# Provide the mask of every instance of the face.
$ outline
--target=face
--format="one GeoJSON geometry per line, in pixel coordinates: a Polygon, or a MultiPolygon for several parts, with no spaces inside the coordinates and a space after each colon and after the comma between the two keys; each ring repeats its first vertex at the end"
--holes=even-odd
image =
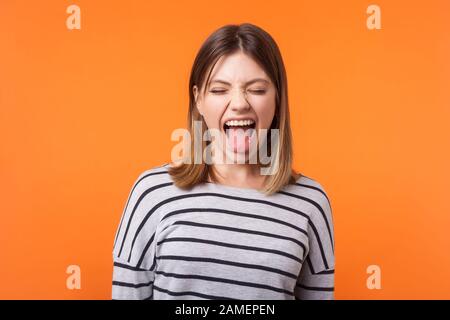
{"type": "Polygon", "coordinates": [[[249,154],[249,141],[255,142],[249,139],[251,131],[257,132],[261,129],[269,129],[275,113],[275,105],[276,89],[264,70],[249,56],[240,51],[233,54],[221,57],[212,70],[210,81],[206,86],[205,93],[194,85],[193,91],[197,104],[197,108],[202,115],[209,129],[218,129],[221,133],[223,152],[225,147],[232,153],[249,154]]]}

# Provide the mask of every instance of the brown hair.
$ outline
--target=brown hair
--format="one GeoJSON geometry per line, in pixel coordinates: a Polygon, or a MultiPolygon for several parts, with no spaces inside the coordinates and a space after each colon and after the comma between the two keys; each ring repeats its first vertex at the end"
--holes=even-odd
{"type": "MultiPolygon", "coordinates": [[[[181,188],[188,189],[199,183],[206,182],[209,176],[212,181],[217,181],[214,171],[203,160],[199,163],[194,163],[195,152],[194,147],[194,134],[198,134],[202,137],[207,126],[197,109],[193,90],[194,84],[199,88],[206,88],[212,71],[219,58],[240,50],[251,57],[264,69],[276,88],[276,105],[275,114],[270,128],[268,132],[268,145],[270,145],[270,129],[279,129],[279,142],[276,147],[275,160],[278,166],[276,173],[267,176],[263,192],[268,195],[277,192],[289,183],[294,183],[300,176],[292,168],[292,136],[290,126],[287,87],[287,79],[284,64],[278,46],[270,35],[261,28],[249,23],[244,23],[237,25],[228,24],[218,29],[207,38],[201,47],[194,61],[190,76],[189,87],[189,95],[188,128],[191,138],[191,157],[190,161],[169,167],[168,171],[174,181],[175,185],[181,188]],[[202,121],[202,132],[194,132],[194,121],[202,121]]],[[[202,138],[202,156],[207,144],[202,138]]]]}

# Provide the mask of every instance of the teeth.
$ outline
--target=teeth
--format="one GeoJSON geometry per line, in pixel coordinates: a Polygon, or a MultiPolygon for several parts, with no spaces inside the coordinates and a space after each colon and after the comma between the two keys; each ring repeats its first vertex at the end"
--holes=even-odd
{"type": "Polygon", "coordinates": [[[226,125],[229,126],[245,126],[250,125],[254,123],[254,121],[250,119],[251,120],[231,120],[226,122],[226,125]]]}

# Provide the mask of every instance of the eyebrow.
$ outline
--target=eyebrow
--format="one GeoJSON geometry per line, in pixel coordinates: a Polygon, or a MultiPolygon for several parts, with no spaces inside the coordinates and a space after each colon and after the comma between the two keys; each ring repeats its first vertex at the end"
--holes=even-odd
{"type": "MultiPolygon", "coordinates": [[[[250,80],[245,83],[245,85],[248,85],[257,82],[263,82],[268,84],[271,83],[267,80],[263,78],[256,78],[251,80],[250,80]]],[[[215,82],[221,83],[226,85],[230,85],[232,84],[224,80],[218,79],[214,79],[210,81],[210,85],[215,82]]]]}

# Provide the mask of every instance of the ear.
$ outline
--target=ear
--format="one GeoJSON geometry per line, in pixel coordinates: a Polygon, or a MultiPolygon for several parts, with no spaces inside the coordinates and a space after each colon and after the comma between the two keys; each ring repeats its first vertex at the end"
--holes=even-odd
{"type": "Polygon", "coordinates": [[[193,89],[193,93],[196,107],[199,113],[202,115],[203,113],[201,109],[201,105],[200,103],[201,101],[199,93],[199,90],[196,84],[195,86],[194,84],[193,89]]]}

